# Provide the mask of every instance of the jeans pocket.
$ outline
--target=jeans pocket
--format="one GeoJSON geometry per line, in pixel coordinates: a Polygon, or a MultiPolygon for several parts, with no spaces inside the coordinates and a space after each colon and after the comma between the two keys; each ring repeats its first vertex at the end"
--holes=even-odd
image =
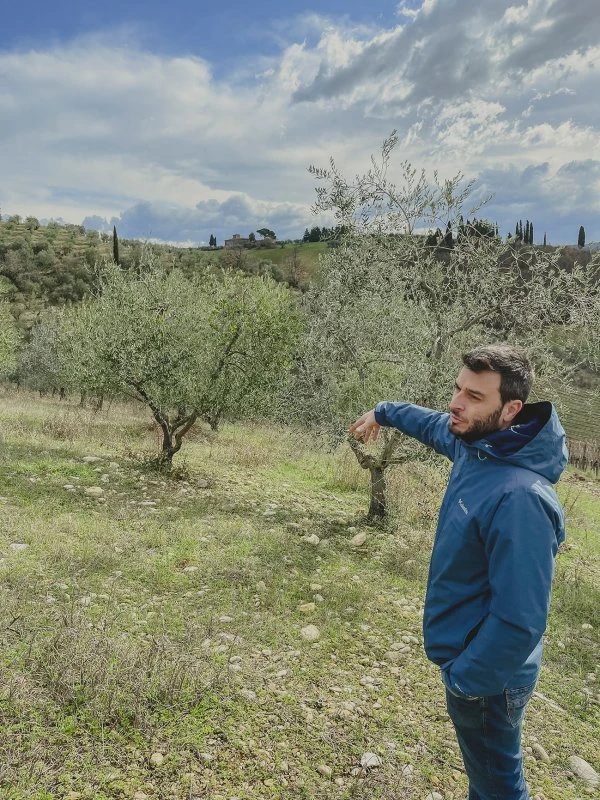
{"type": "Polygon", "coordinates": [[[523,720],[527,704],[532,696],[536,684],[535,682],[527,687],[511,689],[505,689],[504,693],[506,704],[507,715],[513,728],[520,726],[523,720]]]}

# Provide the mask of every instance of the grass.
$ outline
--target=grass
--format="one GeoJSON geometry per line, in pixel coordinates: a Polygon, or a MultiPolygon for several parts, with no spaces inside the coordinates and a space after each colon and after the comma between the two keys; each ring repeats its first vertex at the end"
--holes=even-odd
{"type": "MultiPolygon", "coordinates": [[[[300,440],[293,432],[248,425],[225,426],[219,434],[194,430],[177,459],[185,462],[186,480],[166,479],[148,472],[131,454],[155,449],[156,435],[143,412],[117,404],[97,414],[67,403],[10,393],[0,403],[0,672],[0,796],[8,800],[73,798],[209,798],[216,800],[422,797],[435,790],[448,800],[464,797],[466,783],[436,668],[425,660],[421,644],[422,597],[435,519],[447,473],[439,467],[416,464],[394,474],[390,487],[392,516],[385,528],[369,528],[362,519],[367,503],[365,475],[345,449],[330,455],[311,440],[300,440]],[[367,750],[382,757],[382,767],[364,771],[359,760],[367,750]],[[307,623],[319,627],[320,639],[311,643],[300,636],[307,623]],[[359,531],[368,533],[364,546],[354,549],[349,542],[359,531]],[[93,485],[105,491],[99,498],[85,493],[93,485]]],[[[526,756],[530,787],[556,800],[584,797],[587,789],[568,774],[568,756],[579,754],[598,768],[599,654],[596,628],[600,603],[600,491],[597,483],[572,473],[561,483],[560,492],[569,516],[569,548],[559,555],[542,679],[525,721],[525,747],[539,741],[552,757],[549,765],[526,756]]]]}

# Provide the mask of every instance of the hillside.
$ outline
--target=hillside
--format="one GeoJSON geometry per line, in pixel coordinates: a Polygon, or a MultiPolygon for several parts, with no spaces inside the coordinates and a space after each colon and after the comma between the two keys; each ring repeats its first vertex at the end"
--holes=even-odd
{"type": "MultiPolygon", "coordinates": [[[[84,230],[83,226],[50,224],[43,226],[31,218],[18,222],[12,219],[0,220],[0,293],[9,298],[15,318],[26,331],[33,323],[39,310],[49,305],[59,305],[80,300],[94,285],[94,268],[97,263],[113,257],[112,236],[84,230]]],[[[274,248],[234,251],[219,249],[214,250],[147,243],[135,240],[119,240],[119,260],[125,268],[136,267],[148,251],[156,261],[170,267],[179,267],[188,275],[208,264],[227,264],[251,271],[260,271],[270,274],[277,279],[287,281],[295,274],[297,284],[306,284],[317,268],[319,255],[328,248],[325,242],[300,244],[278,243],[274,248]]]]}

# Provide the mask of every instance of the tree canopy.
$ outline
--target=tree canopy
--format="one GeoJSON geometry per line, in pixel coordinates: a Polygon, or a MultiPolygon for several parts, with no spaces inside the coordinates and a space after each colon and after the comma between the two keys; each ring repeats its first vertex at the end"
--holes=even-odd
{"type": "MultiPolygon", "coordinates": [[[[328,169],[311,168],[319,183],[315,211],[332,214],[347,230],[340,247],[323,256],[321,279],[308,290],[304,305],[306,324],[301,363],[287,397],[304,423],[329,432],[339,441],[355,418],[380,400],[397,399],[445,409],[460,362],[461,352],[479,343],[504,340],[526,347],[537,368],[539,388],[565,377],[568,370],[551,348],[549,335],[557,325],[589,332],[588,340],[596,339],[600,317],[595,270],[576,265],[569,271],[558,268],[559,254],[511,247],[495,236],[460,236],[450,244],[447,232],[443,247],[432,245],[418,231],[423,228],[451,231],[460,225],[461,216],[472,216],[477,209],[468,207],[474,190],[459,174],[442,182],[435,173],[431,179],[405,161],[400,168],[401,180],[397,185],[390,180],[390,158],[397,140],[394,135],[384,143],[380,160],[373,159],[371,170],[348,181],[332,161],[328,169]]],[[[410,455],[412,444],[398,434],[387,433],[376,452],[350,440],[360,464],[371,471],[373,490],[383,482],[385,470],[410,455]]],[[[382,511],[380,502],[370,507],[374,515],[382,511]]]]}
{"type": "Polygon", "coordinates": [[[101,395],[126,395],[148,405],[164,436],[160,460],[168,467],[181,445],[182,438],[198,418],[216,427],[223,416],[239,417],[265,407],[290,362],[297,332],[297,320],[290,291],[270,280],[231,272],[215,275],[207,273],[190,280],[177,270],[167,271],[148,265],[139,272],[125,271],[108,264],[100,274],[97,295],[52,316],[35,330],[30,350],[38,370],[55,371],[56,382],[101,395]]]}

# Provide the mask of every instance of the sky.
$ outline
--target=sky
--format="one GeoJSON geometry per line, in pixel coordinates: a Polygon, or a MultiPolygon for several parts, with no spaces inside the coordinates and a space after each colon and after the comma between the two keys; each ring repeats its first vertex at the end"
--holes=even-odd
{"type": "Polygon", "coordinates": [[[459,172],[476,181],[478,195],[493,197],[479,214],[497,222],[503,235],[514,231],[516,220],[533,220],[536,241],[576,244],[580,224],[585,227],[587,241],[600,241],[600,4],[597,0],[339,0],[272,0],[204,2],[141,0],[105,0],[100,4],[58,0],[52,4],[22,0],[2,8],[0,30],[0,212],[76,223],[99,229],[117,228],[121,237],[201,244],[268,227],[280,238],[299,238],[305,228],[324,221],[311,215],[316,186],[308,165],[326,166],[331,156],[348,177],[362,171],[393,129],[400,137],[389,172],[392,178],[403,160],[446,178],[459,172]]]}

